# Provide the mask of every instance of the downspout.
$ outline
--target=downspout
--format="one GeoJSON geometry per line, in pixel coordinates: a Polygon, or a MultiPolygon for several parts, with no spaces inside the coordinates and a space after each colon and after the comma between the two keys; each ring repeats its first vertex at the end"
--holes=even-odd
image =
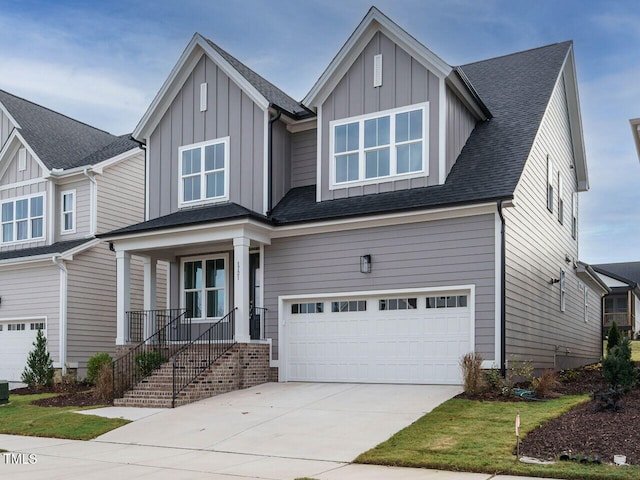
{"type": "Polygon", "coordinates": [[[273,178],[273,147],[272,143],[273,131],[273,123],[278,120],[281,116],[281,111],[277,110],[274,116],[269,118],[268,139],[268,189],[267,194],[268,196],[266,213],[268,217],[271,214],[273,199],[272,200],[273,178]]]}
{"type": "Polygon", "coordinates": [[[66,374],[67,356],[67,269],[63,261],[59,259],[60,255],[57,254],[52,256],[52,261],[60,270],[60,284],[59,327],[59,358],[62,375],[66,374]]]}
{"type": "MultiPolygon", "coordinates": [[[[83,171],[84,176],[88,178],[92,185],[90,193],[90,235],[95,235],[97,228],[96,223],[97,211],[97,181],[95,180],[93,172],[90,173],[90,169],[86,167],[83,171]]],[[[77,212],[74,212],[74,215],[77,215],[77,212]]]]}
{"type": "Polygon", "coordinates": [[[506,375],[506,313],[506,275],[505,271],[506,262],[505,247],[506,243],[505,228],[506,230],[505,219],[503,213],[503,200],[498,200],[497,206],[498,212],[501,222],[501,259],[500,263],[501,267],[501,283],[500,287],[501,295],[501,317],[500,321],[501,329],[501,349],[500,370],[503,377],[506,375]]]}

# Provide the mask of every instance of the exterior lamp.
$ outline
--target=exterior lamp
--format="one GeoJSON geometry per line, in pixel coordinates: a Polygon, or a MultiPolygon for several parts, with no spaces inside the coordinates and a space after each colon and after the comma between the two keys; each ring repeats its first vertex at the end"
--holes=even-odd
{"type": "Polygon", "coordinates": [[[360,272],[363,273],[371,273],[371,255],[367,254],[360,257],[360,272]]]}

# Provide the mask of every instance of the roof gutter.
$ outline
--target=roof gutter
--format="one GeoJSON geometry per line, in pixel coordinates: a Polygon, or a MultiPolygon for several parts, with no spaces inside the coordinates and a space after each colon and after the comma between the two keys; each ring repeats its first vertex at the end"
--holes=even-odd
{"type": "Polygon", "coordinates": [[[273,206],[272,192],[273,188],[273,140],[273,124],[282,116],[282,111],[278,107],[274,107],[276,111],[275,115],[269,117],[268,124],[269,125],[268,132],[268,178],[267,205],[266,214],[268,217],[271,213],[273,206]]]}
{"type": "Polygon", "coordinates": [[[51,258],[52,262],[60,269],[60,280],[59,303],[59,364],[63,375],[66,375],[67,359],[67,276],[68,272],[63,260],[60,260],[60,254],[54,254],[51,258]]]}

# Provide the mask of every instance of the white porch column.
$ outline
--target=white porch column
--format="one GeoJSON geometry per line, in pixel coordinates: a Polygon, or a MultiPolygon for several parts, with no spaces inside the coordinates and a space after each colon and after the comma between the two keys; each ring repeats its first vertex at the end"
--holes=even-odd
{"type": "Polygon", "coordinates": [[[127,330],[126,312],[130,310],[130,293],[131,255],[125,251],[116,251],[117,283],[117,328],[116,345],[124,345],[128,335],[127,330]]]}
{"type": "Polygon", "coordinates": [[[245,237],[239,237],[233,239],[234,249],[234,267],[233,271],[234,285],[234,305],[237,309],[235,313],[235,340],[238,342],[250,342],[249,319],[249,300],[250,296],[249,285],[249,252],[250,240],[245,237]]]}
{"type": "MultiPolygon", "coordinates": [[[[156,310],[157,306],[157,298],[156,277],[157,263],[155,259],[147,256],[143,257],[144,283],[144,297],[143,310],[156,310]]],[[[151,315],[146,315],[143,327],[143,336],[145,339],[149,337],[155,332],[156,328],[154,324],[154,317],[151,315]]]]}

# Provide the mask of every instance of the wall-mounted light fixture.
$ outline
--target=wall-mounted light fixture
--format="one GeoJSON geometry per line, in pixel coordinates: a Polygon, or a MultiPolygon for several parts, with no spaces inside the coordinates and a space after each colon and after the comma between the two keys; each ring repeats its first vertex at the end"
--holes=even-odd
{"type": "Polygon", "coordinates": [[[363,273],[371,273],[371,255],[367,254],[360,257],[360,272],[363,273]]]}
{"type": "Polygon", "coordinates": [[[560,279],[556,278],[552,278],[549,280],[549,284],[553,285],[553,284],[561,282],[560,281],[560,279]]]}

